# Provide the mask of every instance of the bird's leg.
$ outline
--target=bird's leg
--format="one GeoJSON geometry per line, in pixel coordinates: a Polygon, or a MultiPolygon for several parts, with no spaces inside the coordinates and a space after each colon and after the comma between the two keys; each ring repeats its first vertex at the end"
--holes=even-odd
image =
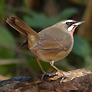
{"type": "Polygon", "coordinates": [[[52,67],[56,69],[58,71],[64,76],[65,76],[67,75],[63,74],[62,70],[60,70],[55,66],[54,65],[54,61],[51,61],[50,63],[52,67]]]}
{"type": "Polygon", "coordinates": [[[56,69],[58,71],[63,75],[63,77],[60,82],[61,83],[62,82],[64,78],[68,77],[70,76],[65,75],[62,70],[60,70],[55,66],[54,65],[54,61],[51,61],[50,63],[52,67],[56,69]]]}
{"type": "Polygon", "coordinates": [[[36,59],[43,73],[41,80],[42,78],[43,80],[44,75],[52,76],[56,74],[54,73],[46,73],[42,67],[40,63],[38,56],[36,59]]]}
{"type": "Polygon", "coordinates": [[[43,69],[40,62],[38,56],[36,59],[44,75],[45,74],[47,73],[43,70],[43,69]]]}
{"type": "Polygon", "coordinates": [[[46,76],[46,73],[43,69],[40,62],[38,56],[36,59],[43,73],[42,78],[41,76],[42,81],[45,74],[46,76]]]}

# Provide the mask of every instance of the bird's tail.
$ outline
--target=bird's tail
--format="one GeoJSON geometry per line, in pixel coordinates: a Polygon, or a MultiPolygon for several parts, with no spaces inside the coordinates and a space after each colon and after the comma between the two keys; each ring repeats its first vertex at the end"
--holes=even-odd
{"type": "Polygon", "coordinates": [[[20,19],[19,18],[15,16],[10,16],[12,17],[7,18],[6,22],[12,27],[22,34],[27,37],[28,35],[29,34],[35,37],[36,41],[40,40],[39,39],[39,35],[36,33],[38,32],[36,32],[25,23],[20,19]]]}

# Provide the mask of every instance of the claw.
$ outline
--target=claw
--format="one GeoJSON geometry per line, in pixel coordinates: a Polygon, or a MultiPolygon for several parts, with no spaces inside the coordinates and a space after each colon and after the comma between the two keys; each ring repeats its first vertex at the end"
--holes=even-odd
{"type": "Polygon", "coordinates": [[[60,81],[60,83],[62,83],[64,79],[70,77],[72,75],[65,75],[64,73],[64,75],[60,81]]]}
{"type": "Polygon", "coordinates": [[[60,85],[62,83],[65,77],[63,76],[63,77],[60,81],[60,85]]]}
{"type": "Polygon", "coordinates": [[[51,73],[46,73],[44,70],[44,75],[43,73],[41,78],[43,81],[43,77],[46,75],[51,76],[55,76],[57,74],[53,72],[51,73]]]}

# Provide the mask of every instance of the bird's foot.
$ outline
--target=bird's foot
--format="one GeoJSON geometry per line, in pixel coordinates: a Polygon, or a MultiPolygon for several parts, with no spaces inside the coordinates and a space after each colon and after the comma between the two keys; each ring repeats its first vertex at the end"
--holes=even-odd
{"type": "Polygon", "coordinates": [[[62,74],[63,76],[61,80],[60,79],[60,83],[62,83],[64,79],[70,77],[72,75],[65,75],[62,70],[58,70],[58,72],[62,74]]]}
{"type": "MultiPolygon", "coordinates": [[[[43,81],[44,76],[47,75],[50,77],[57,75],[58,74],[54,72],[50,73],[52,72],[48,73],[44,71],[41,78],[43,81]]],[[[61,77],[60,83],[62,83],[64,79],[65,79],[71,76],[72,75],[65,75],[62,70],[58,70],[59,73],[62,74],[62,79],[61,77]]]]}
{"type": "Polygon", "coordinates": [[[43,81],[44,76],[46,75],[51,76],[55,76],[57,74],[54,72],[50,73],[52,72],[48,73],[44,71],[44,73],[43,73],[41,78],[43,81]]]}

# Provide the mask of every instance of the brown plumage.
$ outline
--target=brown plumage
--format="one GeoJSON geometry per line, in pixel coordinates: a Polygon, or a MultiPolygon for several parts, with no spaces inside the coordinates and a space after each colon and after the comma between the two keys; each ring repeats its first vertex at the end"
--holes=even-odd
{"type": "Polygon", "coordinates": [[[14,16],[7,18],[6,22],[11,26],[22,34],[27,37],[27,41],[26,39],[25,42],[21,45],[23,46],[28,44],[29,49],[32,51],[37,58],[37,62],[38,62],[41,68],[43,73],[45,73],[39,61],[40,58],[41,60],[46,62],[50,62],[51,66],[53,67],[65,76],[59,69],[54,66],[54,62],[59,60],[65,57],[71,52],[73,45],[73,33],[75,29],[78,25],[82,24],[84,22],[77,22],[73,20],[67,20],[61,21],[50,27],[44,29],[38,33],[37,33],[31,28],[21,20],[15,16],[14,16]]]}

